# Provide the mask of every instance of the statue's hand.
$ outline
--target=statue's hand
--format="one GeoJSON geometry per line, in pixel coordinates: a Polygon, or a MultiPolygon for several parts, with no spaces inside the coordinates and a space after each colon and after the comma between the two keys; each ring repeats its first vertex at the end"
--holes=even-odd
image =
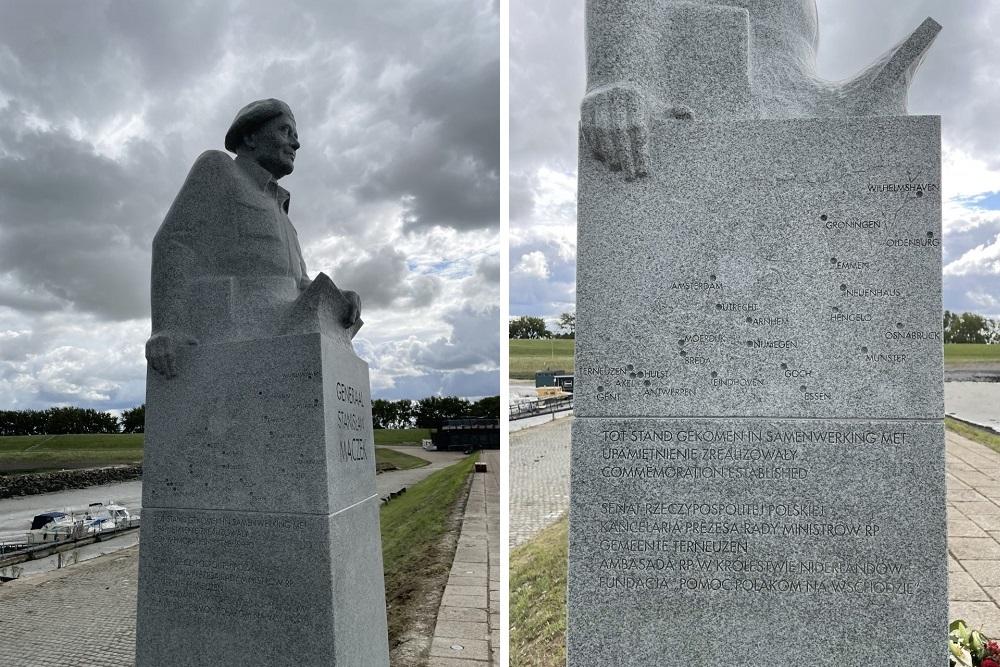
{"type": "Polygon", "coordinates": [[[360,316],[361,310],[361,300],[359,295],[355,292],[347,290],[343,290],[342,292],[351,305],[348,313],[343,320],[343,324],[345,328],[349,328],[354,325],[360,316]]]}
{"type": "Polygon", "coordinates": [[[180,346],[185,345],[197,345],[199,341],[188,335],[175,332],[162,332],[153,335],[146,343],[145,354],[148,361],[154,370],[168,378],[176,377],[178,371],[177,364],[177,357],[180,346]]]}
{"type": "Polygon", "coordinates": [[[627,181],[649,173],[649,138],[650,114],[648,106],[642,93],[629,84],[621,82],[591,90],[584,98],[581,107],[581,125],[587,143],[597,159],[606,162],[612,171],[623,171],[627,181]]]}

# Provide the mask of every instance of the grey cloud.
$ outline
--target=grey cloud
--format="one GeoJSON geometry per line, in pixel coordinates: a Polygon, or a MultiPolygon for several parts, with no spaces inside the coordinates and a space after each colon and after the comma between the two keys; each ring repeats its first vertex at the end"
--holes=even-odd
{"type": "Polygon", "coordinates": [[[361,256],[341,263],[332,273],[338,286],[358,292],[362,297],[363,308],[373,308],[404,307],[408,309],[424,308],[434,303],[441,294],[442,282],[437,275],[412,275],[406,263],[406,255],[398,249],[388,246],[383,246],[361,256]]]}

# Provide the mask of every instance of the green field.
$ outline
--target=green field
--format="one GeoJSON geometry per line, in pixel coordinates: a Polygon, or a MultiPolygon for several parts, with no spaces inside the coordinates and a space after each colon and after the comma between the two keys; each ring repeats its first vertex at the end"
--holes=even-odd
{"type": "Polygon", "coordinates": [[[436,585],[441,585],[451,567],[452,555],[442,550],[442,539],[451,526],[451,515],[471,473],[476,456],[467,457],[457,464],[432,474],[384,506],[380,513],[383,559],[387,604],[390,645],[398,643],[420,609],[428,592],[436,585]]]}
{"type": "Polygon", "coordinates": [[[574,368],[573,354],[575,341],[571,339],[525,340],[511,340],[509,342],[509,359],[510,366],[509,377],[513,379],[534,379],[535,372],[545,370],[564,370],[572,375],[574,368]]]}
{"type": "Polygon", "coordinates": [[[374,440],[376,446],[398,446],[405,445],[420,446],[422,439],[431,439],[431,429],[415,429],[374,429],[374,440]]]}
{"type": "Polygon", "coordinates": [[[380,447],[376,447],[375,451],[377,468],[380,470],[393,469],[403,470],[421,467],[429,465],[429,461],[412,455],[380,447]]]}
{"type": "MultiPolygon", "coordinates": [[[[144,434],[74,434],[67,435],[0,436],[0,474],[7,472],[35,472],[54,469],[92,467],[142,462],[144,434]]],[[[374,431],[375,446],[393,445],[420,445],[420,440],[431,436],[428,429],[379,429],[374,431]]],[[[404,454],[376,448],[376,463],[390,463],[401,469],[416,467],[428,464],[424,460],[404,454]]]]}
{"type": "Polygon", "coordinates": [[[1000,345],[972,344],[944,344],[944,355],[946,364],[969,362],[995,362],[1000,363],[1000,345]]]}
{"type": "MultiPolygon", "coordinates": [[[[510,339],[509,344],[510,370],[508,375],[512,379],[534,379],[535,372],[543,370],[565,369],[568,373],[572,373],[574,368],[573,351],[575,341],[571,339],[531,340],[518,340],[510,339]]],[[[966,363],[994,362],[1000,365],[1000,345],[970,344],[945,344],[944,349],[945,365],[960,365],[966,363]]]]}

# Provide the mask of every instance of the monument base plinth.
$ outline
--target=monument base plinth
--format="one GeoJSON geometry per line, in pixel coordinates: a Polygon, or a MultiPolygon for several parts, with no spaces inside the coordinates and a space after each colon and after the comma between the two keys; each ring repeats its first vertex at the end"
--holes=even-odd
{"type": "Polygon", "coordinates": [[[147,411],[137,630],[137,667],[242,667],[253,664],[295,667],[388,667],[388,646],[368,368],[355,354],[345,333],[310,333],[191,347],[179,358],[180,375],[169,379],[151,372],[147,384],[147,411]]]}

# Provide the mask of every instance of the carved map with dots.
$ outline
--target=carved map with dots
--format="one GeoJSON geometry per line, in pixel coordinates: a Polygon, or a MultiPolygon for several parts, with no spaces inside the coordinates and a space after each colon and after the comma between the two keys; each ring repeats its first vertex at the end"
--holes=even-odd
{"type": "Polygon", "coordinates": [[[581,168],[577,322],[575,402],[579,411],[591,416],[822,416],[937,417],[944,412],[940,383],[929,393],[919,379],[940,372],[942,361],[941,255],[939,150],[927,151],[925,143],[900,141],[914,131],[936,128],[937,120],[925,117],[773,121],[765,125],[672,123],[656,134],[654,174],[618,188],[621,175],[590,159],[581,168]],[[912,153],[871,150],[878,145],[912,147],[912,153]],[[726,148],[734,133],[743,150],[726,148]],[[828,137],[831,124],[840,140],[831,146],[828,137]]]}

